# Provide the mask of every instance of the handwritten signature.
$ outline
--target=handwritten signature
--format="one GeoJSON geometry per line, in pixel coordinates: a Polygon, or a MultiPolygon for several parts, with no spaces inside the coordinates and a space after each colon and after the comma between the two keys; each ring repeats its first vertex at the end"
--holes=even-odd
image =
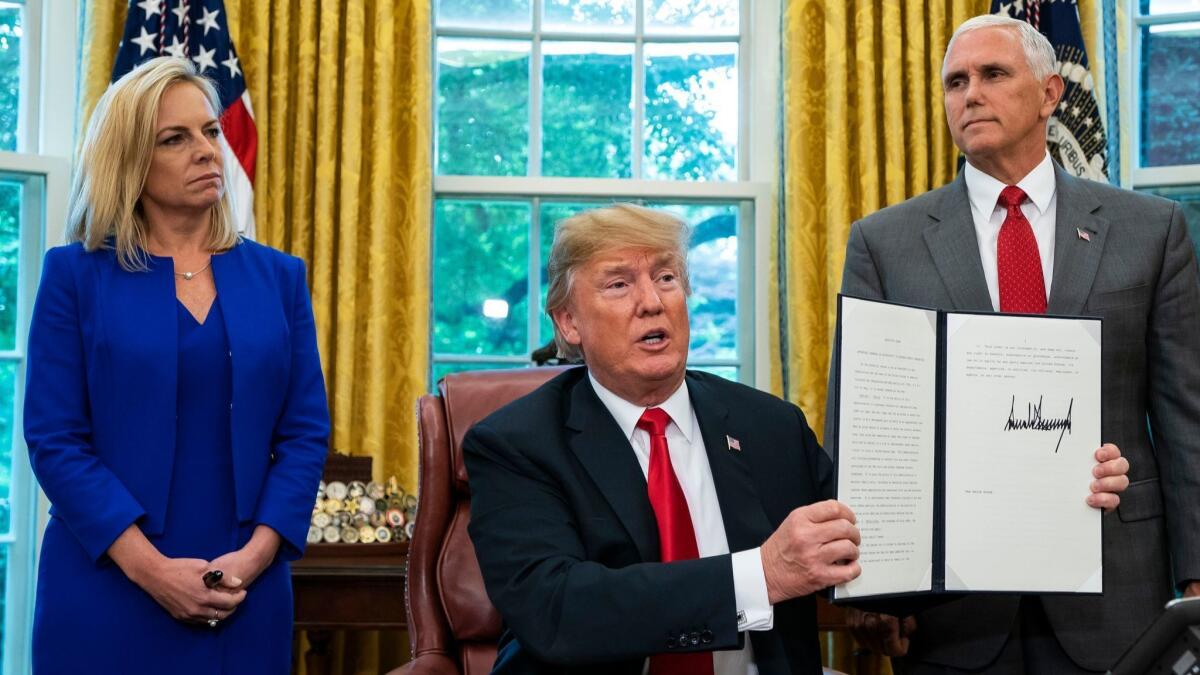
{"type": "Polygon", "coordinates": [[[1055,449],[1056,455],[1061,445],[1063,436],[1072,430],[1072,421],[1073,397],[1069,401],[1066,416],[1062,418],[1042,418],[1043,397],[1039,396],[1036,406],[1031,403],[1027,404],[1027,411],[1025,419],[1017,419],[1015,413],[1015,394],[1012,398],[1009,416],[1003,431],[1025,430],[1048,431],[1061,431],[1055,449]]]}

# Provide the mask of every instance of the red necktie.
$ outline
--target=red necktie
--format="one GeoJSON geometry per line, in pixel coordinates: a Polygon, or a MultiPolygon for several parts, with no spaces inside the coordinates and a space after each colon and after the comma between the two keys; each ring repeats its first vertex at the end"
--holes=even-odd
{"type": "Polygon", "coordinates": [[[1017,186],[1006,186],[1001,193],[997,203],[1007,209],[1007,214],[999,232],[997,249],[998,286],[1001,312],[1011,313],[1044,314],[1046,310],[1045,282],[1037,242],[1030,225],[1020,208],[1027,195],[1017,186]]]}
{"type": "MultiPolygon", "coordinates": [[[[672,418],[660,408],[649,408],[643,413],[636,426],[648,432],[650,437],[650,455],[647,480],[649,498],[658,526],[662,562],[695,559],[699,557],[692,520],[683,491],[672,466],[665,431],[672,418]]],[[[708,651],[672,654],[659,654],[650,658],[650,675],[711,675],[713,671],[712,655],[708,651]]]]}

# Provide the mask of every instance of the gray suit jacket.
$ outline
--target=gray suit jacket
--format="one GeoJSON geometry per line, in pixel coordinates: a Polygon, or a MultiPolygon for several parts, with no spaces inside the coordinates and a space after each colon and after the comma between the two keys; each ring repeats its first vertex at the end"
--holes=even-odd
{"type": "MultiPolygon", "coordinates": [[[[1104,515],[1104,596],[1046,596],[1043,604],[1061,644],[1081,667],[1100,670],[1110,667],[1172,596],[1173,583],[1200,579],[1200,276],[1183,214],[1174,202],[1072,177],[1056,166],[1057,194],[1055,249],[1048,314],[1103,316],[1102,375],[1102,440],[1116,444],[1130,463],[1130,484],[1116,512],[1104,515]],[[1078,235],[1077,227],[1089,235],[1089,242],[1078,235]]],[[[855,223],[848,238],[842,293],[949,310],[992,311],[964,180],[961,175],[953,183],[882,210],[855,223]]],[[[995,659],[1013,626],[1018,596],[980,596],[954,602],[920,614],[909,658],[963,668],[980,668],[995,659]]],[[[836,453],[835,439],[826,433],[826,449],[836,453]]]]}

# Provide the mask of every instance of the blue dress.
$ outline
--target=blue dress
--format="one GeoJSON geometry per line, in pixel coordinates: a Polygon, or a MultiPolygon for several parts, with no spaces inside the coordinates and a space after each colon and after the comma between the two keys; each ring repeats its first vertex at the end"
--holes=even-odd
{"type": "MultiPolygon", "coordinates": [[[[78,673],[169,673],[176,675],[286,674],[290,670],[292,595],[288,565],[278,558],[250,587],[243,603],[215,629],[175,620],[145,592],[130,581],[107,556],[97,566],[59,517],[52,517],[47,527],[43,545],[36,608],[33,653],[35,675],[78,673]],[[46,640],[63,640],[63,644],[46,644],[46,640]]],[[[230,345],[218,297],[202,325],[178,301],[178,376],[176,446],[163,533],[148,538],[165,556],[212,559],[245,545],[256,525],[239,523],[236,511],[231,432],[232,371],[230,345]]]]}

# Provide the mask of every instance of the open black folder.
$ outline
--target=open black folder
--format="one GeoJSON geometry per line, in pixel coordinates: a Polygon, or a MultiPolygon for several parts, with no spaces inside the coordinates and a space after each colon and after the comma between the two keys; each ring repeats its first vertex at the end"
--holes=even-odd
{"type": "Polygon", "coordinates": [[[1096,448],[1101,444],[1101,321],[1094,318],[948,312],[839,295],[832,401],[832,446],[836,448],[836,496],[856,513],[861,534],[861,577],[832,591],[834,601],[857,601],[905,596],[992,592],[1015,593],[1102,593],[1101,513],[1086,504],[1096,448]]]}

